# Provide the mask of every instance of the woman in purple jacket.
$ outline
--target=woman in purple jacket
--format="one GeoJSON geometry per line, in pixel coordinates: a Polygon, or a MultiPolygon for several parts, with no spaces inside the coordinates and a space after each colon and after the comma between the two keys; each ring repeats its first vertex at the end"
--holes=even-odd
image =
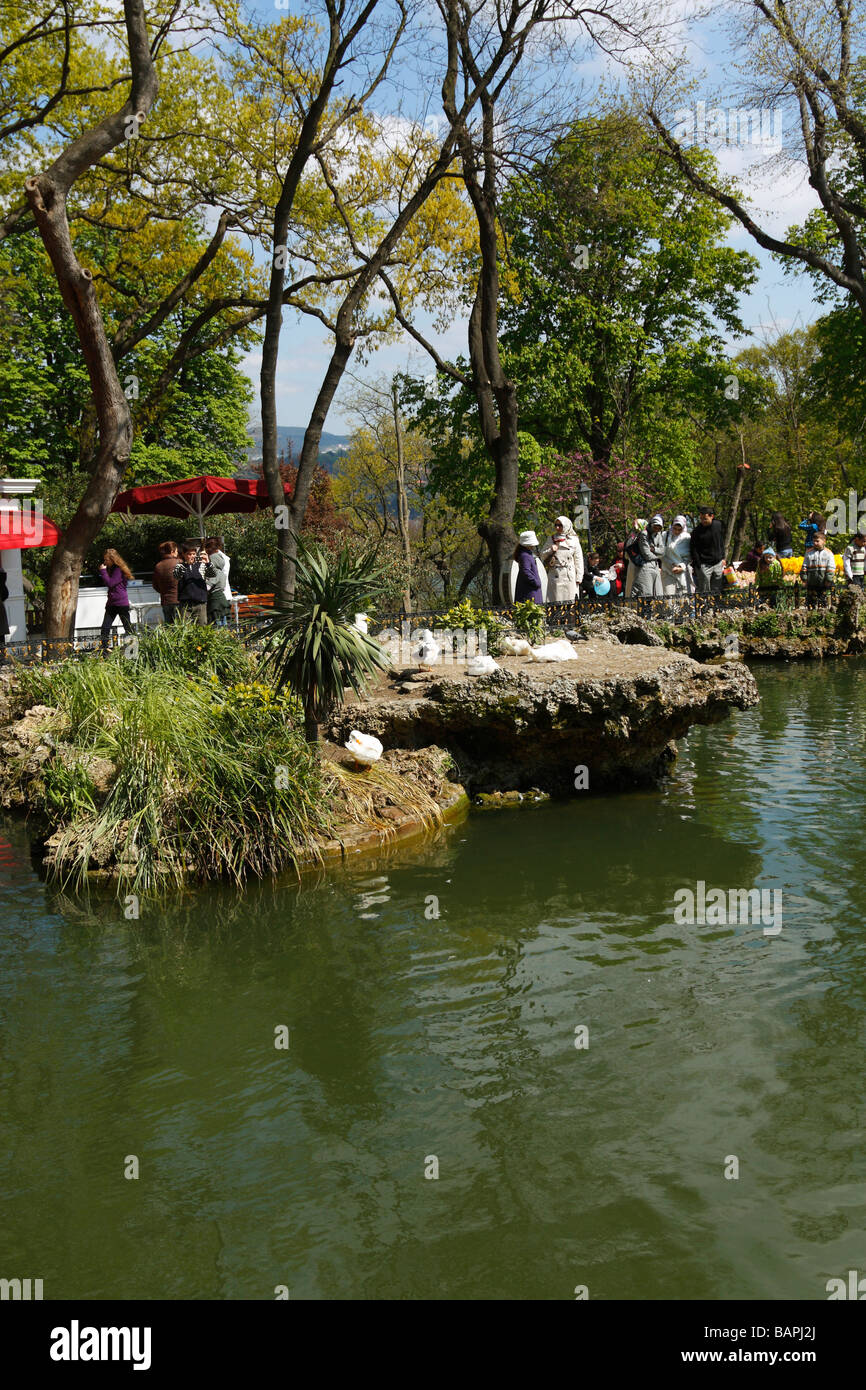
{"type": "Polygon", "coordinates": [[[541,584],[536,557],[533,551],[539,544],[536,534],[532,529],[520,533],[514,554],[514,558],[518,566],[518,573],[516,579],[514,601],[519,602],[531,600],[539,604],[543,603],[541,584]]]}
{"type": "Polygon", "coordinates": [[[133,578],[132,572],[126,563],[115,549],[107,549],[99,571],[101,580],[108,588],[106,607],[101,629],[101,644],[103,653],[108,650],[110,633],[115,618],[119,618],[127,635],[132,635],[133,630],[130,618],[130,602],[127,591],[127,582],[133,578]]]}

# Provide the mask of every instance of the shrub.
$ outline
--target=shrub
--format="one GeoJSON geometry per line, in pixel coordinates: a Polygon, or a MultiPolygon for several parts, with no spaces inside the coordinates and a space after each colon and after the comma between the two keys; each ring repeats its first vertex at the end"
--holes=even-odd
{"type": "Polygon", "coordinates": [[[541,643],[546,633],[546,624],[545,609],[531,599],[514,604],[512,608],[512,621],[514,628],[531,642],[536,645],[541,643]]]}
{"type": "Polygon", "coordinates": [[[772,637],[781,635],[782,629],[782,624],[779,617],[775,611],[756,616],[748,622],[748,634],[758,637],[772,637]]]}
{"type": "Polygon", "coordinates": [[[277,690],[289,683],[303,706],[306,737],[313,743],[318,737],[318,723],[343,701],[345,686],[350,686],[359,696],[365,680],[388,664],[381,646],[354,626],[354,613],[365,611],[380,571],[373,551],[355,554],[345,547],[334,557],[322,547],[299,541],[296,563],[296,587],[294,603],[288,612],[278,612],[253,635],[267,642],[261,668],[274,670],[277,690]]]}
{"type": "MultiPolygon", "coordinates": [[[[224,689],[214,690],[214,696],[219,703],[222,716],[230,726],[239,727],[253,718],[261,722],[271,721],[281,723],[291,720],[298,722],[301,715],[301,708],[298,699],[286,691],[278,691],[262,681],[249,681],[235,684],[224,689]]],[[[217,682],[214,676],[211,680],[216,687],[217,682]]]]}
{"type": "Polygon", "coordinates": [[[486,631],[488,654],[495,655],[500,650],[502,637],[506,626],[496,613],[475,607],[470,599],[466,598],[437,618],[437,627],[454,631],[461,630],[465,631],[482,628],[486,631]]]}

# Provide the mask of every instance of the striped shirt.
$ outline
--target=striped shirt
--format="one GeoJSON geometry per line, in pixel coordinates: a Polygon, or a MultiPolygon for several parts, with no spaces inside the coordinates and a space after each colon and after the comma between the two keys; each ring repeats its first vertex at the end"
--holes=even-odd
{"type": "Polygon", "coordinates": [[[825,546],[822,550],[813,549],[807,552],[803,560],[802,574],[807,586],[811,588],[823,588],[828,587],[835,581],[835,554],[825,546]]]}

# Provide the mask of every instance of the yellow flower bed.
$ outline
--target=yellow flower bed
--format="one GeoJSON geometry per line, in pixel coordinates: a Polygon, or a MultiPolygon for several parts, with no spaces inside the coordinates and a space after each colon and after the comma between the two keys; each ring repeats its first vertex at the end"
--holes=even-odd
{"type": "MultiPolygon", "coordinates": [[[[803,562],[803,557],[790,557],[788,558],[780,558],[780,562],[785,573],[794,574],[799,574],[802,568],[803,562]]],[[[840,553],[835,556],[835,565],[837,572],[841,573],[843,569],[843,558],[840,553]]]]}

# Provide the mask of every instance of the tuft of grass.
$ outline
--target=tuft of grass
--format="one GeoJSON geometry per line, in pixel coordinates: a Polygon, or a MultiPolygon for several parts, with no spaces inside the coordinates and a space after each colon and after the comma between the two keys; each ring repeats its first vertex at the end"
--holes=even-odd
{"type": "Polygon", "coordinates": [[[138,893],[221,875],[237,881],[290,869],[330,827],[330,813],[321,794],[321,764],[306,741],[294,702],[262,700],[260,708],[215,684],[163,669],[149,669],[122,658],[118,661],[69,663],[44,673],[39,687],[44,702],[57,706],[66,717],[64,739],[76,749],[111,760],[116,777],[101,805],[87,804],[78,775],[66,779],[53,764],[42,780],[43,809],[62,827],[55,853],[59,878],[81,884],[93,865],[117,866],[121,880],[138,893]]]}
{"type": "Polygon", "coordinates": [[[337,763],[326,763],[325,768],[325,785],[340,805],[341,818],[351,823],[375,826],[386,833],[395,831],[393,821],[381,815],[378,808],[386,798],[402,811],[413,816],[429,830],[442,824],[444,820],[443,812],[437,801],[422,787],[413,780],[408,780],[380,763],[373,764],[359,772],[337,763]]]}
{"type": "Polygon", "coordinates": [[[775,610],[757,616],[749,620],[744,626],[744,632],[756,637],[773,637],[782,635],[783,629],[783,622],[775,610]]]}

